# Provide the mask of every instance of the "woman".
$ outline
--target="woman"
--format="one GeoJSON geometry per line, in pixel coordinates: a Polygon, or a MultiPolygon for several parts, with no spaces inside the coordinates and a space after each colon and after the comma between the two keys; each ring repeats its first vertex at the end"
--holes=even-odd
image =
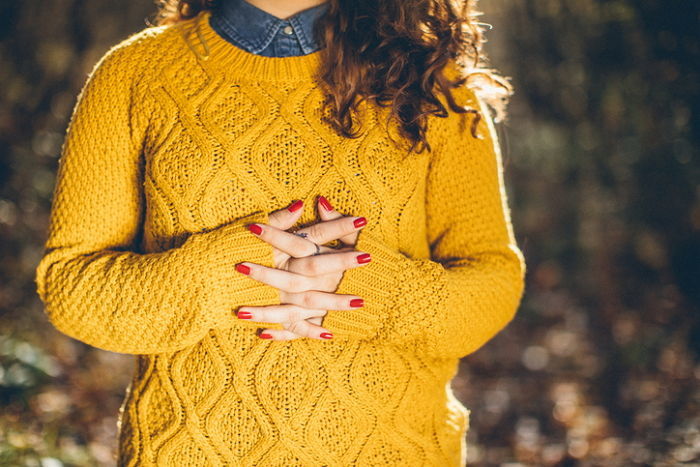
{"type": "Polygon", "coordinates": [[[513,318],[524,288],[525,260],[514,238],[504,186],[500,151],[484,101],[500,110],[511,89],[507,81],[482,66],[481,35],[471,2],[461,11],[452,0],[327,1],[222,1],[165,2],[156,26],[148,27],[112,47],[95,66],[77,99],[62,150],[45,253],[36,271],[37,289],[52,324],[66,334],[101,349],[137,355],[136,370],[120,411],[119,465],[464,465],[469,411],[455,399],[449,386],[460,358],[480,348],[513,318]],[[303,206],[316,201],[318,214],[303,206]]]}

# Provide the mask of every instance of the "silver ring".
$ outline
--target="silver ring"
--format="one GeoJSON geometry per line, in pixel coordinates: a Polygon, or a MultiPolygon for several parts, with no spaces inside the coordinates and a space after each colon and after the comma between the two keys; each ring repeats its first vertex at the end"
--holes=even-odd
{"type": "MultiPolygon", "coordinates": [[[[308,237],[308,233],[306,232],[291,232],[294,234],[303,238],[307,238],[308,237]]],[[[314,243],[314,244],[316,247],[316,252],[311,255],[317,255],[321,254],[320,246],[319,245],[314,243]]]]}

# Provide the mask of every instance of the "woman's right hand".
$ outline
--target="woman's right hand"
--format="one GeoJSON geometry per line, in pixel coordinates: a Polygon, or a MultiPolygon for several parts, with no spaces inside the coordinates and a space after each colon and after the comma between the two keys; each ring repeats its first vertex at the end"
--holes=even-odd
{"type": "Polygon", "coordinates": [[[268,224],[257,224],[249,226],[250,230],[272,245],[275,257],[275,269],[252,263],[243,271],[237,266],[239,271],[248,273],[251,277],[280,289],[280,305],[258,307],[246,306],[238,308],[237,316],[241,319],[251,319],[256,321],[282,323],[285,330],[263,330],[259,337],[281,340],[294,339],[300,337],[331,338],[332,334],[320,326],[327,309],[354,309],[362,305],[361,297],[332,293],[337,287],[346,269],[366,264],[368,255],[360,255],[353,247],[360,229],[363,225],[364,218],[343,215],[334,210],[325,197],[319,197],[319,211],[322,221],[295,231],[297,233],[306,232],[306,238],[284,231],[297,221],[303,210],[303,206],[300,201],[291,204],[289,208],[276,211],[270,214],[268,224]],[[344,246],[340,248],[331,248],[322,245],[333,240],[339,240],[344,246]],[[320,255],[315,256],[316,244],[320,245],[320,255]]]}

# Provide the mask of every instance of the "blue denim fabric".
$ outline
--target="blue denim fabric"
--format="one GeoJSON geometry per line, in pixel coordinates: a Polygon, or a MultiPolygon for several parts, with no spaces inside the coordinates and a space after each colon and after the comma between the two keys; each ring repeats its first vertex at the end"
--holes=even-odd
{"type": "Polygon", "coordinates": [[[301,11],[285,20],[279,18],[249,3],[245,0],[221,0],[213,10],[210,19],[210,25],[219,35],[229,42],[251,53],[265,56],[278,57],[306,55],[318,50],[323,46],[313,38],[313,26],[317,18],[325,12],[328,2],[301,11]]]}

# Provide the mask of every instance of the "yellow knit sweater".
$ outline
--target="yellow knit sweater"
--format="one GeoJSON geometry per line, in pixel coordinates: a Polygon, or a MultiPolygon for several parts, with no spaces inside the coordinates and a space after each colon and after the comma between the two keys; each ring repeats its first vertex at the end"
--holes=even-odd
{"type": "MultiPolygon", "coordinates": [[[[135,371],[119,414],[119,465],[368,466],[455,466],[464,464],[469,411],[457,401],[449,387],[460,358],[478,349],[510,321],[518,307],[524,287],[525,262],[513,234],[502,174],[501,158],[491,119],[482,119],[477,129],[484,139],[474,139],[468,130],[474,115],[451,113],[448,118],[431,118],[428,138],[435,150],[416,155],[391,142],[400,137],[395,123],[385,124],[387,110],[374,105],[362,105],[363,136],[355,139],[341,137],[322,119],[322,93],[313,75],[321,54],[276,58],[250,54],[225,41],[209,26],[208,11],[177,25],[145,28],[112,47],[94,67],[78,97],[61,152],[45,254],[36,268],[37,290],[52,325],[69,336],[104,350],[136,355],[135,371]],[[346,271],[336,292],[364,297],[365,307],[354,310],[329,310],[323,324],[336,336],[331,340],[265,341],[255,336],[255,328],[271,325],[239,321],[231,311],[242,305],[259,306],[279,303],[279,290],[237,272],[233,265],[244,260],[273,267],[272,247],[244,227],[251,222],[268,223],[267,214],[299,198],[307,204],[299,225],[317,221],[316,196],[323,195],[344,215],[365,216],[369,223],[360,231],[356,250],[371,253],[371,263],[346,271]]],[[[486,109],[466,85],[454,92],[460,103],[486,109]]]]}

